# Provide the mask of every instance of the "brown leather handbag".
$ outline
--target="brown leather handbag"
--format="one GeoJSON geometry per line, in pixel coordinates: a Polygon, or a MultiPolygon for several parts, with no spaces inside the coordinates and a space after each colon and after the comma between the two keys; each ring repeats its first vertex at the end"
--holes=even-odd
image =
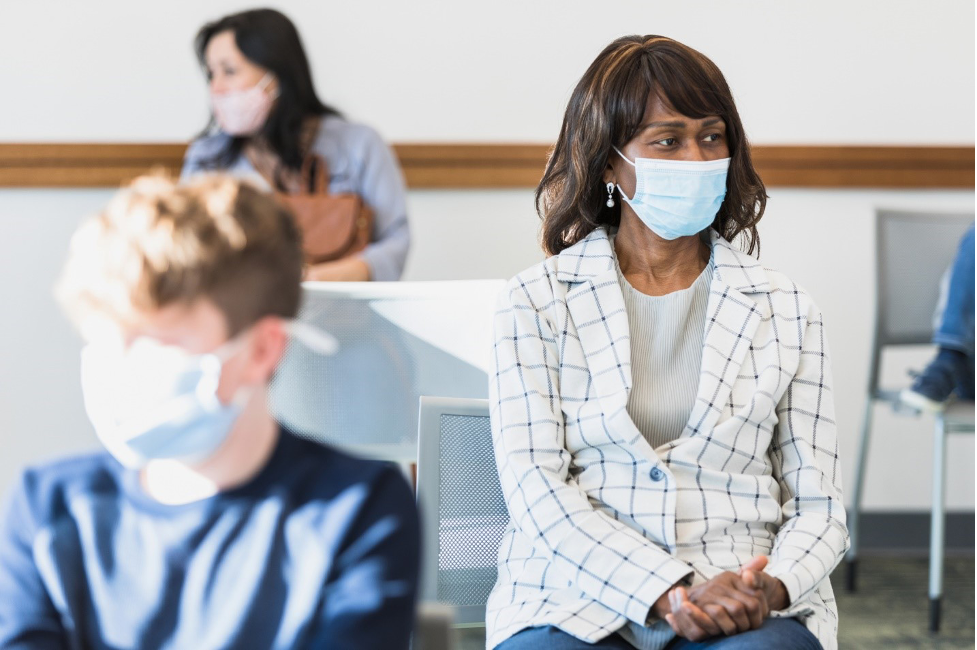
{"type": "Polygon", "coordinates": [[[373,212],[356,193],[345,193],[329,194],[328,189],[328,167],[320,156],[308,156],[303,164],[301,176],[303,188],[307,188],[307,192],[292,193],[276,192],[276,196],[291,210],[302,233],[305,260],[307,264],[318,264],[341,259],[363,250],[369,244],[373,222],[373,212]]]}

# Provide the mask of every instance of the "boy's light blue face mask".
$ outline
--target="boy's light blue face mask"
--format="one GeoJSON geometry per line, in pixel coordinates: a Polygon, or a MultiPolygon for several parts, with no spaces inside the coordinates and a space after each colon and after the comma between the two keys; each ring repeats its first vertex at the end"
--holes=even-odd
{"type": "Polygon", "coordinates": [[[632,162],[614,146],[614,151],[635,168],[636,182],[634,197],[628,198],[618,184],[617,188],[622,197],[649,228],[663,239],[670,240],[697,234],[712,224],[726,194],[726,181],[730,159],[726,158],[713,161],[677,161],[661,159],[639,158],[632,162]]]}
{"type": "MultiPolygon", "coordinates": [[[[107,343],[91,344],[82,349],[82,386],[86,410],[100,440],[109,452],[125,465],[136,469],[156,459],[175,459],[192,464],[210,457],[225,440],[253,394],[254,387],[242,387],[228,404],[223,404],[216,394],[224,363],[241,350],[245,342],[242,334],[208,354],[191,354],[177,347],[164,345],[151,339],[138,339],[127,349],[107,343]]],[[[335,339],[302,323],[294,322],[288,326],[290,334],[318,353],[330,355],[336,348],[335,339]]]]}

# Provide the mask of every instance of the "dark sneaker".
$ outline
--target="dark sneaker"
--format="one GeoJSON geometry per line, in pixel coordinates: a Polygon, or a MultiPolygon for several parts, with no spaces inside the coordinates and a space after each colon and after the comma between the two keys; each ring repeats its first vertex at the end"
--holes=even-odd
{"type": "Polygon", "coordinates": [[[958,382],[956,388],[956,394],[959,399],[964,400],[973,401],[975,392],[974,387],[975,379],[974,356],[967,355],[965,361],[958,365],[958,382]]]}
{"type": "Polygon", "coordinates": [[[920,411],[933,412],[941,411],[944,407],[946,402],[957,387],[960,377],[959,369],[960,361],[956,356],[960,354],[942,348],[936,358],[920,373],[916,377],[911,387],[902,391],[900,395],[900,401],[905,405],[920,411]]]}

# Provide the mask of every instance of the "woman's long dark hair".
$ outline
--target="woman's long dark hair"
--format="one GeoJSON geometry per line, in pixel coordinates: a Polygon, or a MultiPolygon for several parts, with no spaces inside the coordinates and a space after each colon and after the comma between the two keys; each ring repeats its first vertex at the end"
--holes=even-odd
{"type": "MultiPolygon", "coordinates": [[[[270,71],[277,79],[280,93],[273,109],[261,130],[260,134],[286,167],[300,169],[305,152],[301,148],[302,133],[307,118],[316,116],[339,115],[337,111],[320,100],[315,92],[309,64],[298,33],[293,23],[281,12],[271,9],[256,9],[229,15],[203,26],[195,37],[194,48],[200,64],[206,68],[205,50],[214,35],[228,31],[233,34],[237,47],[249,61],[270,71]]],[[[238,158],[248,137],[233,137],[224,148],[203,164],[218,168],[228,167],[238,158]]],[[[205,132],[214,124],[213,117],[205,132]]]]}
{"type": "Polygon", "coordinates": [[[697,51],[665,36],[636,36],[621,37],[606,47],[588,69],[574,90],[568,104],[560,134],[536,193],[536,208],[542,220],[542,245],[548,254],[553,255],[576,243],[602,225],[619,226],[621,203],[608,207],[603,175],[614,145],[621,148],[637,134],[650,96],[654,92],[675,111],[692,118],[718,116],[724,120],[731,159],[728,172],[726,196],[712,225],[727,241],[743,235],[748,253],[760,250],[756,226],[764,211],[767,197],[763,183],[753,165],[749,146],[730,90],[717,65],[697,51]]]}

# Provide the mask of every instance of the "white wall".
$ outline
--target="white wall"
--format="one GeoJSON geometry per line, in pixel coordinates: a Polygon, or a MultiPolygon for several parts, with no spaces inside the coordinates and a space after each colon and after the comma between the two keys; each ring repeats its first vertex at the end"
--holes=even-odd
{"type": "MultiPolygon", "coordinates": [[[[831,0],[803,3],[771,0],[671,2],[651,0],[500,0],[476,3],[441,0],[326,2],[290,0],[266,3],[290,14],[302,33],[322,96],[354,117],[374,125],[394,141],[553,141],[570,91],[594,56],[613,38],[628,33],[656,33],[674,37],[708,54],[723,69],[737,98],[750,136],[756,143],[974,143],[974,2],[966,0],[898,1],[831,0]]],[[[33,0],[0,4],[0,141],[167,141],[185,139],[201,129],[206,117],[204,84],[191,51],[192,37],[203,22],[254,5],[238,0],[171,0],[149,3],[120,0],[33,0]]]]}
{"type": "MultiPolygon", "coordinates": [[[[917,143],[974,144],[974,6],[972,2],[820,3],[805,5],[754,0],[739,3],[553,2],[436,3],[431,1],[328,3],[293,1],[275,3],[297,21],[306,41],[322,95],[354,118],[373,124],[392,141],[553,141],[571,87],[602,46],[617,35],[636,32],[672,35],[704,51],[723,68],[736,95],[748,133],[757,143],[917,143]]],[[[170,141],[187,139],[206,119],[205,94],[188,44],[200,22],[247,5],[225,1],[153,4],[106,1],[37,0],[0,4],[0,141],[170,141]]],[[[54,305],[50,291],[71,232],[81,218],[107,202],[109,190],[0,190],[0,490],[23,463],[96,445],[83,413],[78,385],[78,341],[54,305]]],[[[813,294],[824,311],[833,358],[845,485],[850,485],[865,382],[871,317],[872,213],[875,206],[974,210],[974,192],[797,190],[774,188],[761,229],[764,264],[787,272],[813,294]]],[[[531,189],[499,191],[411,191],[409,201],[414,238],[406,279],[507,277],[540,259],[531,189]]],[[[865,504],[873,510],[920,510],[928,508],[932,421],[897,417],[879,409],[865,504]]],[[[950,441],[950,508],[974,508],[974,438],[962,437],[950,441]]],[[[926,363],[927,350],[902,355],[887,366],[887,381],[903,382],[902,367],[926,363]]]]}

